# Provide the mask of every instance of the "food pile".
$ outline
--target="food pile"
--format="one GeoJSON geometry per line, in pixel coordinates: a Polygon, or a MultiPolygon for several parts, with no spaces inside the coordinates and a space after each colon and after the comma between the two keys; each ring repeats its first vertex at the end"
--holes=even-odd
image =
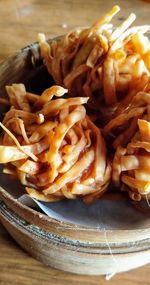
{"type": "Polygon", "coordinates": [[[57,84],[45,90],[40,96],[27,92],[23,84],[15,84],[6,87],[9,98],[10,109],[5,115],[3,120],[0,124],[4,131],[1,137],[0,156],[0,162],[5,164],[4,171],[17,177],[26,188],[27,192],[36,199],[44,201],[57,201],[63,198],[74,199],[81,196],[87,204],[101,197],[110,185],[116,186],[117,191],[126,191],[133,200],[139,201],[143,198],[150,199],[150,70],[150,42],[146,34],[150,29],[150,25],[138,26],[130,26],[136,18],[135,14],[131,14],[117,29],[110,23],[113,17],[119,10],[119,6],[114,6],[112,10],[95,23],[90,28],[73,30],[57,41],[53,40],[50,45],[43,34],[39,34],[39,39],[41,55],[51,76],[57,84]]]}

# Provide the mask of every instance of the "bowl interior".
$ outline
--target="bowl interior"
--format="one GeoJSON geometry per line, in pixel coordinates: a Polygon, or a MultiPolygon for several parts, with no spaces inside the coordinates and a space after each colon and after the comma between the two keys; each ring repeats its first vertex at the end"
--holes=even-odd
{"type": "MultiPolygon", "coordinates": [[[[150,228],[150,219],[148,215],[134,208],[130,201],[124,200],[117,201],[102,199],[89,206],[84,205],[82,201],[79,200],[75,201],[70,201],[66,200],[55,203],[38,203],[38,206],[47,214],[51,217],[58,220],[71,223],[75,225],[79,225],[92,228],[97,228],[115,230],[121,229],[126,230],[141,229],[150,228]]],[[[0,84],[1,96],[6,97],[5,86],[14,83],[24,83],[28,91],[39,94],[45,89],[54,83],[52,78],[49,75],[46,68],[40,58],[38,43],[32,45],[25,48],[15,56],[9,59],[0,66],[0,75],[1,79],[0,84]]],[[[12,179],[10,176],[2,173],[2,166],[0,166],[0,186],[12,195],[16,199],[25,193],[24,187],[17,181],[12,179]]],[[[0,120],[2,117],[7,108],[1,104],[0,109],[0,120]]]]}

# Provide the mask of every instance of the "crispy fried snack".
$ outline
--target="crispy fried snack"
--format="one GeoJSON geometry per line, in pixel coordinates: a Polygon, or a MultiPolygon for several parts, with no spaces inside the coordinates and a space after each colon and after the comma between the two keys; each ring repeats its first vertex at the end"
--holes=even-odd
{"type": "Polygon", "coordinates": [[[105,136],[106,140],[110,142],[111,147],[115,149],[120,146],[125,147],[126,147],[128,143],[132,140],[134,140],[134,136],[137,137],[138,123],[138,119],[142,119],[148,121],[149,123],[150,119],[150,93],[144,92],[138,92],[130,101],[130,103],[123,112],[117,115],[111,120],[105,126],[103,130],[104,138],[105,136]]]}
{"type": "Polygon", "coordinates": [[[48,70],[54,79],[56,83],[61,85],[68,89],[71,96],[84,96],[89,97],[88,106],[92,120],[98,120],[100,125],[103,126],[116,114],[121,113],[128,105],[132,97],[139,91],[144,91],[149,81],[150,63],[150,43],[148,39],[144,34],[150,30],[150,25],[130,27],[136,17],[133,13],[118,27],[114,28],[110,22],[114,16],[120,9],[118,6],[114,6],[111,11],[101,18],[89,28],[83,29],[77,29],[62,37],[61,41],[54,41],[49,45],[46,41],[45,36],[40,33],[38,37],[40,44],[41,55],[44,60],[48,70]]]}
{"type": "Polygon", "coordinates": [[[150,93],[142,92],[138,92],[132,99],[127,109],[121,114],[120,114],[110,121],[104,128],[104,134],[107,140],[111,140],[113,146],[116,150],[115,154],[113,158],[112,171],[112,180],[119,188],[124,190],[128,192],[131,199],[139,201],[143,198],[150,199],[150,134],[150,93]]]}
{"type": "Polygon", "coordinates": [[[22,184],[26,186],[26,191],[33,197],[43,201],[56,201],[65,197],[72,200],[81,195],[86,203],[90,203],[101,196],[106,191],[112,177],[114,183],[128,192],[132,199],[138,201],[142,198],[150,199],[150,65],[150,41],[144,34],[150,30],[150,25],[131,27],[136,17],[133,12],[117,29],[110,23],[114,15],[121,9],[116,6],[89,28],[72,31],[60,39],[49,44],[43,34],[38,35],[41,54],[49,72],[56,83],[64,87],[54,86],[44,91],[41,96],[26,92],[24,84],[14,84],[6,88],[10,101],[2,99],[0,102],[11,106],[10,110],[6,113],[3,121],[0,125],[5,131],[0,139],[0,162],[5,164],[4,172],[12,174],[19,178],[22,184]],[[53,96],[61,97],[69,90],[69,97],[53,99],[53,96]],[[84,106],[87,102],[87,114],[84,106]],[[100,129],[96,126],[102,127],[102,135],[100,129]],[[108,150],[106,155],[106,145],[108,150]],[[110,163],[112,160],[112,168],[110,163]]]}
{"type": "Polygon", "coordinates": [[[150,124],[147,120],[143,119],[138,119],[138,130],[133,137],[130,143],[129,142],[126,148],[118,146],[113,160],[112,173],[112,179],[117,185],[122,186],[122,190],[128,191],[129,195],[133,200],[138,201],[142,198],[146,199],[150,199],[150,124]]]}
{"type": "Polygon", "coordinates": [[[14,84],[6,87],[10,102],[11,108],[5,115],[3,121],[0,125],[4,131],[0,139],[0,163],[5,163],[4,173],[15,175],[20,180],[22,184],[26,186],[26,190],[30,196],[42,201],[57,201],[64,198],[74,199],[78,196],[82,196],[85,202],[89,203],[98,198],[105,192],[109,183],[111,172],[110,164],[106,159],[106,147],[100,131],[92,122],[87,115],[83,104],[87,103],[88,98],[84,97],[68,98],[69,99],[60,98],[68,91],[60,86],[53,86],[45,90],[40,96],[26,92],[25,88],[23,84],[14,84]],[[59,98],[52,99],[54,95],[59,98]]]}

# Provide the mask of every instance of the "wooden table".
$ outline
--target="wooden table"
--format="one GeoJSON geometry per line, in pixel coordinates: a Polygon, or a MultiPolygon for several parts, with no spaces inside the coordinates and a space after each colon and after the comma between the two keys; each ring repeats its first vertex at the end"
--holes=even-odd
{"type": "MultiPolygon", "coordinates": [[[[85,26],[90,24],[102,14],[111,8],[117,2],[113,0],[108,1],[98,0],[50,0],[21,0],[0,0],[0,61],[4,60],[10,55],[14,53],[19,49],[36,40],[36,36],[38,32],[45,32],[47,36],[51,37],[62,34],[76,26],[85,26]]],[[[59,284],[70,285],[68,284],[76,285],[87,284],[91,285],[106,284],[105,278],[97,276],[95,277],[83,276],[62,272],[51,268],[47,268],[40,263],[29,256],[16,244],[6,232],[4,228],[0,225],[0,285],[26,285],[30,284],[35,285],[59,284]]],[[[127,1],[118,0],[117,3],[123,8],[119,15],[118,14],[114,22],[116,24],[120,23],[129,13],[134,11],[138,17],[137,23],[145,24],[146,23],[150,23],[150,4],[147,2],[137,0],[127,1]]],[[[112,285],[117,283],[123,285],[132,285],[139,284],[146,285],[150,284],[150,278],[149,274],[150,266],[145,266],[145,267],[126,273],[118,274],[108,283],[112,285]]]]}

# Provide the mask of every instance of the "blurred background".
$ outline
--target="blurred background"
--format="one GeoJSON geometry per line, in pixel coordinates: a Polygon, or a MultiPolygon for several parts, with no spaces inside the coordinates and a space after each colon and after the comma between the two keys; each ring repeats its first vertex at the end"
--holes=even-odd
{"type": "Polygon", "coordinates": [[[37,33],[41,32],[45,33],[47,37],[52,37],[63,34],[75,27],[82,26],[87,26],[97,19],[103,14],[117,4],[121,7],[121,11],[116,16],[113,23],[116,25],[122,22],[131,12],[135,12],[137,16],[136,24],[142,24],[149,23],[150,13],[150,1],[134,0],[62,0],[0,0],[0,36],[1,34],[0,43],[0,61],[4,60],[9,55],[32,42],[36,41],[37,33]]]}

